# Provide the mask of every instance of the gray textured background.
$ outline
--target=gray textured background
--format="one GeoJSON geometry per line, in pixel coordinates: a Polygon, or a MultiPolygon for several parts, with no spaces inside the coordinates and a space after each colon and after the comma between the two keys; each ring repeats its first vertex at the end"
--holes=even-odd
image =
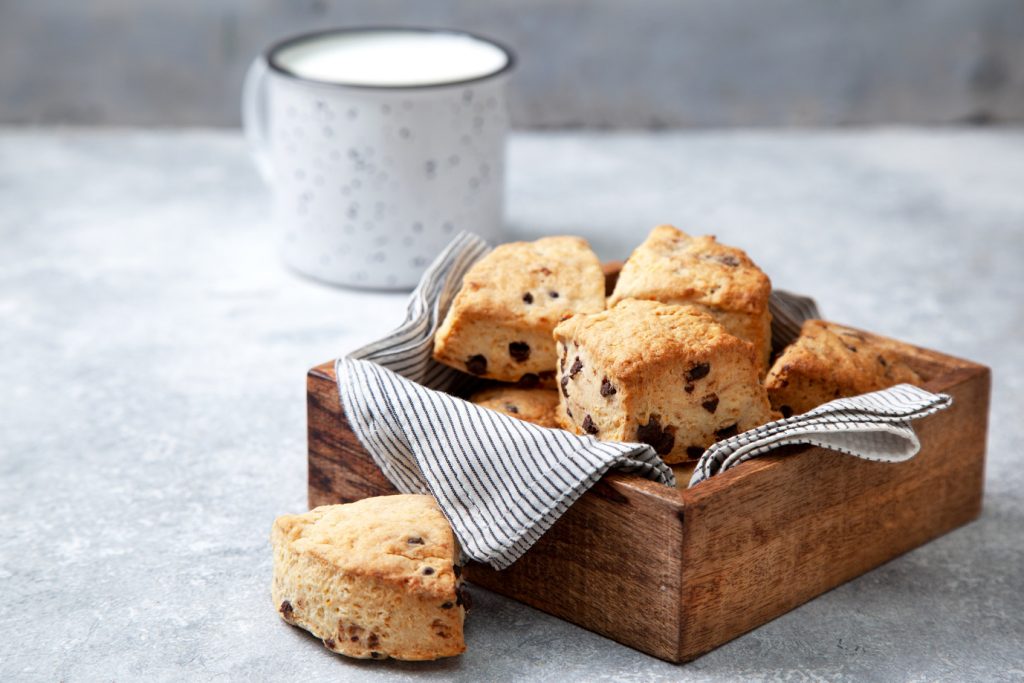
{"type": "Polygon", "coordinates": [[[573,232],[588,236],[604,257],[624,257],[656,221],[667,221],[744,246],[780,287],[815,295],[830,318],[991,365],[994,377],[984,510],[980,520],[916,549],[687,665],[673,666],[475,587],[465,656],[436,663],[360,662],[329,654],[318,641],[282,623],[270,601],[270,526],[275,515],[306,510],[305,370],[386,334],[404,315],[406,295],[336,290],[293,276],[276,264],[266,195],[237,131],[0,130],[0,591],[0,681],[277,681],[369,683],[475,682],[866,681],[1024,681],[1024,343],[1024,231],[1024,130],[739,131],[632,134],[542,132],[513,134],[509,149],[509,237],[573,232]]]}
{"type": "Polygon", "coordinates": [[[456,27],[481,32],[508,43],[521,54],[521,67],[513,80],[512,115],[519,127],[590,126],[640,127],[992,122],[1024,121],[1024,3],[1019,0],[704,0],[586,1],[358,0],[354,2],[257,0],[91,0],[83,3],[52,0],[0,0],[0,123],[55,123],[170,125],[236,125],[239,84],[247,62],[268,42],[291,33],[340,25],[391,24],[456,27]]]}

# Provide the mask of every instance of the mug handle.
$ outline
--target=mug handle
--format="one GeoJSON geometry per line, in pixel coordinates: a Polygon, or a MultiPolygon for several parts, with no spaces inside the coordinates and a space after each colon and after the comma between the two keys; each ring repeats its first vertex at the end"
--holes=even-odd
{"type": "Polygon", "coordinates": [[[269,152],[269,129],[266,82],[269,71],[264,57],[260,55],[253,60],[249,67],[244,80],[242,93],[241,112],[242,125],[251,155],[261,175],[268,184],[274,180],[269,152]]]}

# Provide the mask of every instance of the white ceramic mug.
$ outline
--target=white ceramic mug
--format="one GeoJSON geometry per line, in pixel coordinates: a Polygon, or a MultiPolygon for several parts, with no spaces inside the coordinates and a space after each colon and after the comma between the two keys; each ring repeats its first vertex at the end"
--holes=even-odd
{"type": "Polygon", "coordinates": [[[282,257],[291,268],[321,280],[342,285],[371,288],[408,288],[415,285],[426,266],[458,231],[469,230],[497,242],[503,229],[505,142],[508,124],[504,93],[506,79],[514,60],[510,50],[468,33],[425,29],[335,29],[292,38],[272,46],[252,63],[246,78],[242,106],[243,124],[254,158],[274,194],[282,257]]]}

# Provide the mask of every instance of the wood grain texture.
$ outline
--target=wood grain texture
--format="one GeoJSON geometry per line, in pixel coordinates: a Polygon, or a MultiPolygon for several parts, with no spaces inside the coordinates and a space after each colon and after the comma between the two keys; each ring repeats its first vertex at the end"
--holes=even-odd
{"type": "Polygon", "coordinates": [[[336,382],[334,363],[330,362],[313,368],[307,375],[308,488],[309,508],[332,503],[355,501],[367,497],[397,492],[377,466],[352,430],[342,408],[336,382]]]}
{"type": "MultiPolygon", "coordinates": [[[[466,569],[469,580],[655,656],[674,662],[688,661],[893,558],[975,518],[980,513],[991,372],[985,366],[893,341],[906,360],[927,379],[926,389],[952,394],[953,407],[914,424],[922,444],[921,453],[906,463],[881,465],[813,447],[790,447],[781,454],[752,460],[690,489],[671,489],[631,475],[611,473],[583,495],[519,561],[502,572],[475,563],[466,569]]],[[[395,492],[351,430],[340,406],[332,362],[309,371],[309,502],[311,507],[395,492]]]]}
{"type": "Polygon", "coordinates": [[[773,456],[751,463],[684,492],[683,605],[689,616],[681,630],[678,660],[690,660],[891,559],[975,518],[981,510],[989,379],[986,369],[964,369],[933,380],[927,388],[952,394],[954,401],[952,408],[914,423],[923,447],[918,455],[907,462],[885,466],[818,448],[807,448],[799,457],[773,456]]]}

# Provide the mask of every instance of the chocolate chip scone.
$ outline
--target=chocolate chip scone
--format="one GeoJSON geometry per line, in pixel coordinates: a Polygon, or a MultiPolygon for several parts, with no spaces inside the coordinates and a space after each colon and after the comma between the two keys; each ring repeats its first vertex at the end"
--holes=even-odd
{"type": "Polygon", "coordinates": [[[803,323],[799,337],[784,350],[773,365],[765,381],[772,407],[786,417],[804,412],[832,400],[887,388],[900,383],[922,384],[922,377],[892,352],[886,340],[867,333],[820,320],[808,320],[803,323]]]}
{"type": "Polygon", "coordinates": [[[604,277],[599,261],[584,239],[576,237],[550,237],[531,242],[519,242],[500,245],[473,266],[467,273],[445,319],[435,334],[434,357],[438,361],[475,375],[510,382],[552,377],[556,358],[551,332],[562,316],[575,312],[595,312],[605,308],[604,277]]]}
{"type": "Polygon", "coordinates": [[[768,306],[771,290],[770,280],[742,250],[718,243],[714,236],[690,236],[672,226],[662,225],[653,229],[645,241],[633,251],[621,271],[608,303],[610,307],[628,298],[659,301],[663,303],[693,305],[710,314],[732,334],[753,344],[757,351],[762,377],[767,370],[771,346],[771,317],[768,306]]]}
{"type": "Polygon", "coordinates": [[[284,621],[305,629],[322,639],[326,648],[356,658],[423,660],[456,655],[464,652],[463,626],[466,596],[460,584],[457,546],[451,529],[432,497],[423,495],[392,495],[365,499],[351,504],[318,507],[305,514],[279,516],[272,528],[274,563],[272,594],[274,604],[284,621]]]}
{"type": "Polygon", "coordinates": [[[558,392],[552,389],[538,388],[522,388],[511,386],[495,386],[480,391],[470,396],[470,401],[483,407],[500,412],[515,418],[545,427],[557,428],[561,427],[557,417],[559,403],[558,392]]]}
{"type": "Polygon", "coordinates": [[[732,335],[711,316],[691,306],[668,305],[646,300],[627,299],[605,312],[573,316],[557,326],[554,335],[558,345],[560,376],[560,399],[570,424],[577,433],[587,433],[604,440],[648,442],[670,464],[698,458],[711,443],[770,421],[768,398],[759,380],[757,357],[752,345],[732,335]]]}

